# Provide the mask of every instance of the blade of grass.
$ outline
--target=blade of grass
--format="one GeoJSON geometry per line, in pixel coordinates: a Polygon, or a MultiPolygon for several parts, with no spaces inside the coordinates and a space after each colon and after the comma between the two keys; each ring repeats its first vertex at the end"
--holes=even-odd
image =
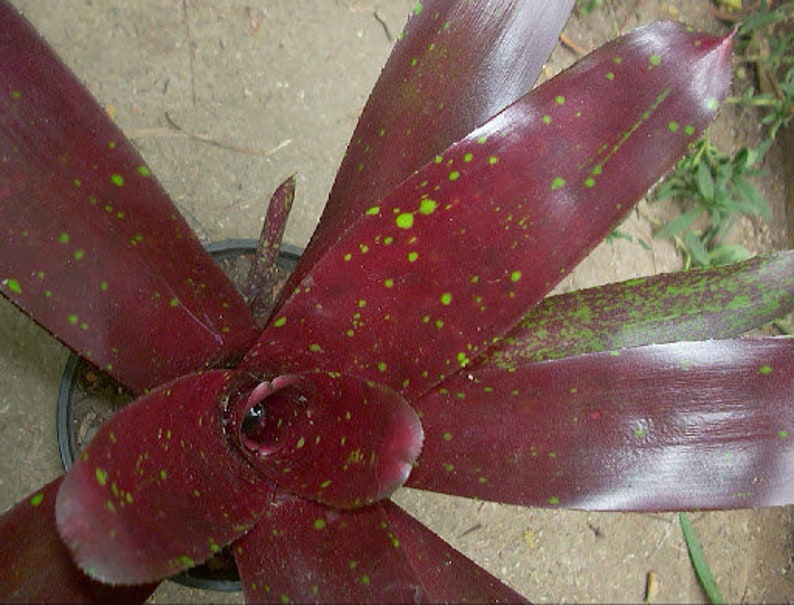
{"type": "Polygon", "coordinates": [[[716,605],[725,603],[723,597],[714,579],[710,568],[706,560],[701,546],[687,513],[682,512],[678,515],[690,558],[699,581],[711,603],[716,605]]]}

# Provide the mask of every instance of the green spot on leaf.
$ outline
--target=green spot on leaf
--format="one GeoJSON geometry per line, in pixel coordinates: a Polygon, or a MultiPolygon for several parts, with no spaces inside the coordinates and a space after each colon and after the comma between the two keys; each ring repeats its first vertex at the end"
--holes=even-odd
{"type": "Polygon", "coordinates": [[[460,177],[460,173],[457,171],[453,171],[449,173],[448,177],[450,181],[456,181],[460,177]]]}
{"type": "Polygon", "coordinates": [[[764,365],[759,369],[759,373],[763,375],[768,375],[772,373],[773,369],[770,365],[764,365]]]}
{"type": "Polygon", "coordinates": [[[414,251],[415,252],[410,252],[407,256],[409,262],[413,263],[414,261],[415,263],[418,258],[418,253],[414,251]]]}
{"type": "Polygon", "coordinates": [[[145,177],[149,177],[151,173],[150,172],[147,166],[143,165],[139,166],[138,165],[137,171],[139,175],[145,177]]]}
{"type": "Polygon", "coordinates": [[[440,298],[441,303],[446,306],[450,304],[451,304],[452,298],[452,294],[450,293],[444,293],[440,298]]]}
{"type": "Polygon", "coordinates": [[[558,497],[554,496],[549,498],[548,498],[547,502],[551,505],[555,505],[559,504],[560,501],[558,497]]]}
{"type": "Polygon", "coordinates": [[[510,276],[511,281],[515,283],[521,280],[522,275],[521,271],[513,271],[510,276]]]}
{"type": "Polygon", "coordinates": [[[67,316],[67,320],[69,324],[74,325],[78,324],[78,315],[76,314],[71,314],[67,316]]]}
{"type": "Polygon", "coordinates": [[[21,294],[22,290],[21,286],[18,280],[14,279],[9,279],[5,281],[6,288],[12,292],[16,294],[21,294]]]}
{"type": "Polygon", "coordinates": [[[451,441],[453,437],[451,433],[449,432],[445,432],[443,435],[443,436],[444,441],[451,441]]]}
{"type": "Polygon", "coordinates": [[[437,202],[431,199],[422,199],[420,205],[419,212],[426,216],[432,214],[436,209],[438,205],[437,202]]]}
{"type": "Polygon", "coordinates": [[[380,212],[380,207],[376,206],[372,206],[374,207],[369,208],[366,212],[367,215],[372,216],[378,215],[380,212]]]}
{"type": "Polygon", "coordinates": [[[29,502],[31,506],[36,507],[41,504],[44,498],[44,496],[42,493],[38,493],[36,494],[30,498],[29,502]]]}
{"type": "Polygon", "coordinates": [[[552,182],[551,186],[551,190],[556,190],[560,189],[565,186],[566,181],[563,178],[559,177],[555,177],[552,182]]]}
{"type": "Polygon", "coordinates": [[[649,59],[649,64],[654,67],[660,65],[660,64],[662,60],[661,56],[657,55],[652,55],[649,59]]]}
{"type": "Polygon", "coordinates": [[[283,317],[280,317],[275,320],[273,325],[278,328],[282,327],[286,324],[287,320],[286,317],[281,316],[283,317]]]}
{"type": "Polygon", "coordinates": [[[555,97],[555,103],[562,105],[565,103],[565,98],[563,95],[559,95],[555,97]]]}
{"type": "Polygon", "coordinates": [[[117,173],[115,173],[111,175],[110,179],[112,183],[116,186],[120,187],[124,185],[124,177],[117,173]]]}
{"type": "Polygon", "coordinates": [[[778,430],[777,436],[782,439],[785,439],[789,437],[789,432],[785,430],[780,430],[779,432],[778,430]]]}
{"type": "Polygon", "coordinates": [[[404,229],[409,229],[413,226],[414,220],[414,216],[410,213],[400,213],[396,218],[396,224],[399,228],[404,229]]]}
{"type": "Polygon", "coordinates": [[[61,243],[65,244],[69,242],[69,234],[64,232],[60,234],[59,234],[58,238],[61,243]]]}
{"type": "Polygon", "coordinates": [[[679,130],[680,126],[677,122],[671,120],[668,124],[668,128],[671,132],[675,133],[679,130]]]}
{"type": "Polygon", "coordinates": [[[418,15],[422,12],[424,7],[421,1],[418,1],[414,6],[413,11],[414,15],[418,15]]]}
{"type": "Polygon", "coordinates": [[[95,477],[97,481],[101,486],[105,486],[107,482],[107,476],[108,478],[107,472],[100,468],[95,468],[95,477]]]}
{"type": "Polygon", "coordinates": [[[326,526],[326,522],[323,518],[319,518],[314,521],[313,525],[315,530],[323,530],[326,526]]]}

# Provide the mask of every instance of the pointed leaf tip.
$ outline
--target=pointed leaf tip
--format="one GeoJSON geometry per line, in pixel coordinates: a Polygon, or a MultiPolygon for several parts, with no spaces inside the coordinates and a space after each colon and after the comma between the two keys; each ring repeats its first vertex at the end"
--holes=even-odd
{"type": "Polygon", "coordinates": [[[505,334],[610,232],[649,188],[681,157],[714,117],[730,81],[729,40],[696,33],[677,23],[661,23],[641,28],[596,50],[572,67],[532,91],[427,163],[399,186],[346,224],[345,236],[314,263],[299,286],[286,292],[286,300],[242,364],[253,369],[278,368],[283,374],[310,368],[347,371],[388,385],[410,401],[463,368],[505,334]]]}
{"type": "Polygon", "coordinates": [[[404,399],[390,389],[362,379],[337,373],[306,373],[253,382],[246,376],[241,384],[232,388],[233,394],[225,404],[227,423],[238,428],[236,435],[240,449],[246,453],[252,465],[274,482],[290,492],[339,508],[354,508],[368,505],[389,495],[406,481],[421,449],[423,434],[418,417],[404,399]]]}

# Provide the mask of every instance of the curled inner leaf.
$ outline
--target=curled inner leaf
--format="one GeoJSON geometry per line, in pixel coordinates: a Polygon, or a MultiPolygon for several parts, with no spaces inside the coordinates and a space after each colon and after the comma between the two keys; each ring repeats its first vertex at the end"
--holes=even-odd
{"type": "Polygon", "coordinates": [[[228,392],[224,405],[225,424],[232,439],[254,466],[270,479],[292,493],[340,508],[355,508],[368,505],[389,495],[406,481],[421,449],[423,434],[418,417],[404,399],[391,389],[356,377],[336,373],[310,372],[265,379],[244,375],[228,392]]]}

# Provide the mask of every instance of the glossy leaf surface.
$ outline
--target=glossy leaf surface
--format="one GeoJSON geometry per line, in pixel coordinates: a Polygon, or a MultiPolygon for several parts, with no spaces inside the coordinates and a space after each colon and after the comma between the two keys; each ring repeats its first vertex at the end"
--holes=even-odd
{"type": "Polygon", "coordinates": [[[530,89],[555,45],[574,4],[574,0],[521,0],[424,0],[418,2],[365,106],[342,163],[319,225],[291,282],[294,287],[358,217],[436,155],[487,121],[530,89]]]}
{"type": "Polygon", "coordinates": [[[0,291],[63,342],[132,389],[139,392],[186,373],[244,353],[256,335],[251,315],[240,296],[208,255],[130,143],[81,84],[13,7],[0,2],[0,193],[0,291]]]}
{"type": "Polygon", "coordinates": [[[142,583],[164,578],[200,563],[254,526],[272,492],[271,483],[255,471],[227,436],[219,400],[232,379],[227,370],[187,376],[160,388],[128,405],[106,422],[84,450],[63,482],[57,501],[57,527],[81,568],[93,577],[109,583],[142,583]]]}
{"type": "Polygon", "coordinates": [[[404,483],[421,449],[422,429],[416,414],[407,402],[390,389],[345,374],[312,373],[284,376],[242,385],[242,395],[234,396],[227,405],[226,425],[241,428],[239,435],[241,451],[246,452],[252,465],[265,476],[292,493],[339,508],[355,508],[368,505],[389,495],[404,483]]]}
{"type": "Polygon", "coordinates": [[[426,528],[388,501],[360,510],[339,512],[308,501],[282,495],[274,500],[255,528],[235,544],[233,551],[241,576],[247,602],[277,601],[334,603],[347,602],[381,603],[430,602],[522,602],[522,597],[457,552],[426,528]]]}
{"type": "Polygon", "coordinates": [[[548,297],[526,315],[516,327],[475,363],[475,368],[485,363],[507,370],[523,363],[648,344],[736,337],[794,311],[794,252],[786,251],[754,258],[744,262],[714,268],[659,275],[548,297]]]}
{"type": "Polygon", "coordinates": [[[57,492],[62,480],[60,477],[29,496],[0,517],[0,600],[4,603],[16,602],[21,603],[42,602],[65,603],[143,603],[156,588],[156,584],[127,587],[114,587],[91,580],[75,564],[67,548],[58,535],[55,517],[55,504],[57,492]]]}
{"type": "Polygon", "coordinates": [[[242,364],[248,368],[278,368],[282,372],[311,368],[348,371],[390,386],[411,400],[462,368],[505,333],[599,242],[645,192],[671,165],[715,115],[719,99],[725,94],[730,74],[730,40],[690,32],[681,24],[663,23],[645,27],[602,47],[567,71],[543,85],[445,151],[352,222],[343,241],[329,250],[293,292],[242,364]],[[605,114],[603,106],[617,108],[605,114]]]}
{"type": "Polygon", "coordinates": [[[440,389],[415,403],[425,429],[425,444],[419,467],[413,471],[408,486],[503,502],[596,510],[681,510],[785,505],[794,501],[794,436],[794,339],[770,338],[677,343],[647,346],[520,365],[511,373],[489,366],[457,376],[440,389]]]}

